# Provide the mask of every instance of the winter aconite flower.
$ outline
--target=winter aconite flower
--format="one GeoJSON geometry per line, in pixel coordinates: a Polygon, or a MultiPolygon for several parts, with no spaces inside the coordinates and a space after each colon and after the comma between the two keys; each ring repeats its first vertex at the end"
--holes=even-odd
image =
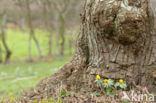
{"type": "Polygon", "coordinates": [[[107,83],[108,83],[108,79],[104,79],[104,82],[107,83]]]}
{"type": "Polygon", "coordinates": [[[100,75],[96,75],[96,79],[99,80],[101,79],[100,75]]]}
{"type": "Polygon", "coordinates": [[[16,101],[15,98],[11,97],[10,100],[15,102],[16,101]]]}
{"type": "Polygon", "coordinates": [[[123,80],[121,78],[119,81],[120,84],[123,84],[123,80]]]}
{"type": "Polygon", "coordinates": [[[8,94],[12,94],[12,92],[10,91],[8,91],[8,94]]]}

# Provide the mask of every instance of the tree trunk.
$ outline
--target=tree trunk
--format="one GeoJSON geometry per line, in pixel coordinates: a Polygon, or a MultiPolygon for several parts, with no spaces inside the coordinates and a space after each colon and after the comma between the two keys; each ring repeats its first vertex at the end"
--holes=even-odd
{"type": "Polygon", "coordinates": [[[2,42],[6,51],[5,62],[5,64],[8,64],[9,63],[12,52],[11,51],[8,47],[6,42],[5,33],[6,32],[2,31],[2,42]]]}
{"type": "Polygon", "coordinates": [[[19,7],[21,10],[19,14],[19,18],[21,19],[20,22],[20,28],[22,32],[25,32],[25,17],[22,16],[24,16],[23,13],[25,11],[23,5],[24,7],[23,2],[22,0],[18,0],[17,2],[19,7]]]}
{"type": "Polygon", "coordinates": [[[52,13],[51,15],[52,11],[51,8],[52,10],[51,5],[50,3],[52,3],[48,0],[45,1],[43,1],[43,14],[44,24],[46,28],[49,33],[48,39],[49,39],[48,45],[49,47],[48,56],[50,56],[51,58],[52,54],[52,32],[51,28],[52,30],[52,25],[51,21],[48,20],[48,8],[50,11],[50,15],[49,13],[51,20],[53,16],[52,13]]]}
{"type": "Polygon", "coordinates": [[[1,32],[1,37],[3,45],[6,51],[5,62],[5,64],[8,64],[9,63],[12,52],[11,51],[8,47],[7,43],[6,42],[6,35],[5,31],[7,19],[7,14],[6,16],[5,10],[3,14],[2,17],[3,15],[2,19],[1,32]]]}
{"type": "Polygon", "coordinates": [[[3,61],[2,56],[2,48],[0,44],[0,63],[4,62],[3,61]]]}
{"type": "MultiPolygon", "coordinates": [[[[27,21],[28,21],[28,24],[30,29],[30,39],[34,40],[35,43],[40,55],[40,58],[42,58],[43,57],[43,53],[40,47],[39,43],[35,35],[34,29],[32,24],[32,17],[31,16],[30,4],[29,3],[31,2],[29,0],[25,0],[26,1],[26,9],[27,9],[27,21]]],[[[29,55],[31,55],[30,53],[29,55]]],[[[31,59],[30,57],[29,59],[31,59]]],[[[29,41],[30,41],[30,40],[29,41]]],[[[30,46],[30,45],[29,45],[30,46]]],[[[30,48],[30,47],[29,48],[30,48]]],[[[30,51],[30,50],[29,50],[30,51]]]]}
{"type": "Polygon", "coordinates": [[[60,55],[63,56],[64,56],[64,52],[65,38],[65,22],[64,17],[62,13],[58,14],[60,15],[59,18],[60,25],[59,29],[60,41],[61,39],[60,44],[60,55]]]}
{"type": "Polygon", "coordinates": [[[31,35],[29,35],[28,46],[29,58],[28,62],[29,60],[29,62],[33,62],[32,53],[32,46],[31,39],[32,41],[31,35]]]}
{"type": "Polygon", "coordinates": [[[31,92],[28,99],[34,99],[39,97],[41,99],[45,98],[50,97],[59,91],[65,88],[70,91],[73,87],[78,91],[94,91],[95,89],[94,83],[96,75],[99,74],[103,78],[109,78],[115,80],[122,78],[127,84],[129,88],[128,89],[137,87],[138,86],[146,87],[150,89],[156,90],[153,88],[154,84],[154,80],[152,76],[152,73],[148,70],[149,66],[156,64],[156,43],[154,43],[156,40],[156,35],[153,30],[154,25],[152,12],[148,0],[110,0],[86,0],[84,11],[81,17],[82,19],[81,31],[77,39],[77,45],[76,52],[71,62],[65,65],[60,71],[49,78],[41,81],[38,85],[38,93],[31,92]]]}
{"type": "Polygon", "coordinates": [[[59,45],[60,38],[59,33],[57,33],[55,37],[56,37],[56,44],[55,55],[59,56],[57,55],[59,55],[59,50],[60,46],[59,48],[60,44],[59,45]]]}
{"type": "Polygon", "coordinates": [[[73,41],[71,37],[69,40],[69,55],[72,55],[73,43],[73,41]]]}
{"type": "Polygon", "coordinates": [[[50,56],[51,58],[52,54],[52,33],[50,31],[49,36],[49,49],[48,56],[50,56]]]}

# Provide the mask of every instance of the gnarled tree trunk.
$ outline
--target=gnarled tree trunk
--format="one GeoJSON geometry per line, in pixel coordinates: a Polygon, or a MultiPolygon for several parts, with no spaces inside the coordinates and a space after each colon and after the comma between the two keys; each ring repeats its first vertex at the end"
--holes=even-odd
{"type": "Polygon", "coordinates": [[[129,88],[137,86],[137,85],[145,87],[149,89],[153,88],[154,84],[154,80],[150,71],[148,71],[148,66],[156,64],[156,35],[154,32],[154,24],[153,20],[154,20],[150,6],[150,0],[86,0],[84,11],[82,15],[82,21],[81,30],[79,35],[77,39],[77,45],[76,52],[71,62],[65,65],[59,72],[55,74],[51,77],[40,82],[38,86],[40,89],[36,90],[39,92],[31,92],[31,95],[29,99],[40,97],[41,100],[46,97],[50,97],[56,93],[57,93],[57,90],[63,87],[69,90],[74,87],[78,90],[93,91],[95,77],[98,73],[102,78],[120,79],[121,78],[126,81],[129,88]]]}

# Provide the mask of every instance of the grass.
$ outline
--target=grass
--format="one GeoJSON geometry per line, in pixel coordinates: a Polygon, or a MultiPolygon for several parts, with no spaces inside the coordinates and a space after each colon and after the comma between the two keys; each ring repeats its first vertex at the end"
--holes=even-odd
{"type": "MultiPolygon", "coordinates": [[[[15,59],[28,58],[28,46],[29,32],[22,32],[18,29],[10,29],[6,30],[6,37],[8,46],[11,50],[13,52],[12,57],[12,59],[15,59]]],[[[40,45],[42,50],[45,55],[48,53],[48,42],[49,36],[48,38],[49,33],[45,31],[39,29],[35,29],[35,33],[40,45]]],[[[70,55],[69,42],[70,37],[71,39],[71,34],[66,34],[65,37],[66,38],[65,45],[65,52],[64,50],[65,55],[70,55]]],[[[56,48],[58,48],[58,46],[56,46],[56,33],[51,34],[53,35],[52,40],[53,41],[52,43],[53,51],[52,49],[53,54],[56,54],[56,48]]],[[[35,56],[39,56],[38,51],[34,42],[33,40],[32,45],[32,55],[35,56]]],[[[74,53],[74,46],[72,49],[72,53],[74,53]]],[[[3,54],[3,58],[5,54],[5,53],[4,51],[3,54]]],[[[76,37],[74,37],[73,39],[74,41],[76,37]]],[[[1,41],[0,43],[1,45],[1,41]]],[[[3,49],[3,46],[2,47],[3,49]]]]}
{"type": "Polygon", "coordinates": [[[35,63],[30,63],[18,62],[10,63],[9,65],[5,65],[1,64],[0,67],[0,95],[6,96],[8,95],[8,91],[11,91],[13,95],[17,96],[20,95],[21,91],[24,90],[30,89],[30,88],[35,86],[38,82],[44,78],[48,77],[59,70],[68,60],[69,62],[69,58],[66,58],[66,59],[59,61],[61,60],[56,60],[49,62],[45,62],[43,61],[35,63]]]}
{"type": "MultiPolygon", "coordinates": [[[[1,64],[0,65],[0,96],[4,96],[4,97],[12,95],[12,96],[16,97],[20,96],[20,95],[23,90],[27,90],[35,86],[38,82],[44,78],[51,76],[51,75],[59,70],[63,65],[69,61],[73,57],[70,55],[69,57],[69,52],[70,52],[68,47],[69,43],[68,40],[66,40],[65,47],[65,51],[64,51],[66,56],[64,57],[59,57],[51,59],[47,59],[39,61],[36,57],[39,56],[38,53],[37,49],[33,41],[32,45],[32,49],[33,47],[32,54],[36,61],[32,63],[29,63],[23,60],[29,59],[28,58],[28,44],[29,34],[27,33],[23,33],[18,29],[8,29],[7,31],[6,29],[7,39],[7,43],[9,47],[13,53],[11,59],[11,63],[7,65],[1,64]]],[[[49,53],[48,52],[48,33],[44,31],[37,29],[35,31],[37,38],[44,53],[45,54],[49,53]]],[[[55,34],[53,34],[53,53],[54,55],[56,53],[55,48],[56,50],[56,45],[55,34]]],[[[66,35],[66,38],[68,39],[70,35],[66,35]]],[[[5,51],[3,54],[3,59],[5,55],[5,51]]],[[[72,48],[72,52],[74,52],[74,48],[72,48]]],[[[2,49],[4,50],[3,46],[2,49]]]]}

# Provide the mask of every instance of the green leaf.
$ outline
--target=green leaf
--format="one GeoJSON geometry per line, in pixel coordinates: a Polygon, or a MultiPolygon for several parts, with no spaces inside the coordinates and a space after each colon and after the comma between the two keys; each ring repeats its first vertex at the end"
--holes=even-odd
{"type": "Polygon", "coordinates": [[[149,94],[147,95],[148,99],[154,96],[154,94],[149,94]]]}
{"type": "Polygon", "coordinates": [[[101,96],[102,94],[100,92],[96,91],[91,94],[93,94],[97,96],[101,96]]]}
{"type": "Polygon", "coordinates": [[[106,92],[111,91],[111,88],[107,87],[109,88],[106,88],[106,92]]]}
{"type": "Polygon", "coordinates": [[[120,86],[120,83],[118,82],[116,83],[115,83],[114,87],[116,88],[120,86]]]}
{"type": "Polygon", "coordinates": [[[63,97],[67,96],[67,92],[64,90],[62,90],[61,93],[61,97],[63,97]]]}
{"type": "Polygon", "coordinates": [[[115,95],[116,93],[116,91],[112,91],[112,93],[110,94],[115,95]]]}
{"type": "Polygon", "coordinates": [[[128,100],[123,103],[130,103],[130,101],[128,100]]]}
{"type": "Polygon", "coordinates": [[[97,86],[101,86],[103,82],[103,80],[95,80],[97,86]]]}
{"type": "Polygon", "coordinates": [[[124,83],[122,84],[120,84],[120,88],[124,89],[128,86],[124,83]]]}
{"type": "Polygon", "coordinates": [[[114,81],[110,79],[108,81],[108,85],[110,86],[114,85],[114,81]]]}
{"type": "Polygon", "coordinates": [[[110,87],[109,86],[109,84],[107,83],[103,83],[103,86],[106,88],[110,87]]]}
{"type": "Polygon", "coordinates": [[[106,92],[106,95],[110,96],[111,94],[111,92],[106,92]]]}

